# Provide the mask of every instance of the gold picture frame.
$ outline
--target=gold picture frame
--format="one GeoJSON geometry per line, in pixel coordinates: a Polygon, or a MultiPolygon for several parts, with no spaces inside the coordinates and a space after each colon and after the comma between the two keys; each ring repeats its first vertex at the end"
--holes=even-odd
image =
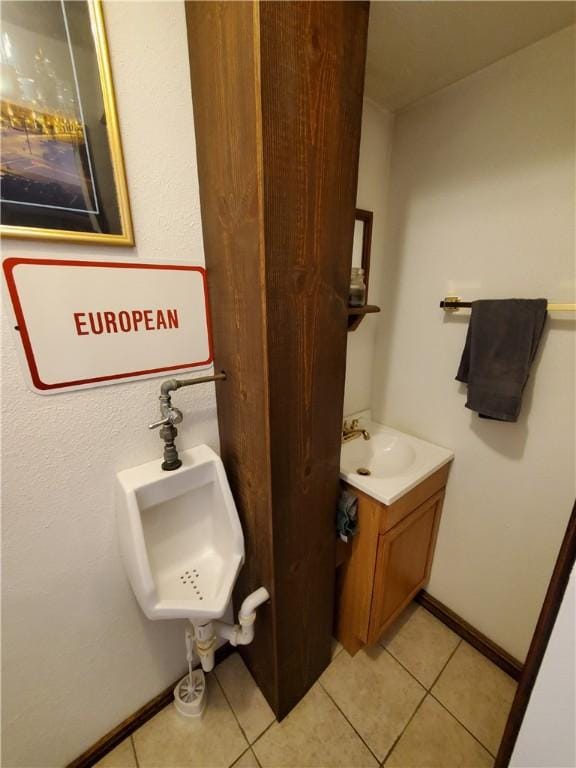
{"type": "MultiPolygon", "coordinates": [[[[87,7],[99,80],[101,101],[103,112],[100,122],[107,138],[107,161],[108,175],[112,176],[115,195],[113,215],[117,224],[118,232],[86,231],[72,229],[4,223],[4,214],[0,226],[0,236],[10,238],[123,246],[134,246],[134,236],[124,162],[108,48],[103,9],[101,0],[82,0],[82,4],[87,7]]],[[[36,208],[36,203],[26,203],[2,200],[2,214],[5,206],[29,206],[28,210],[36,208]]],[[[69,33],[64,0],[55,0],[62,5],[71,58],[73,62],[72,45],[69,33]]],[[[87,129],[84,124],[82,140],[86,146],[84,150],[89,159],[90,148],[87,141],[87,129]]],[[[72,64],[79,101],[80,94],[75,64],[72,64]]],[[[30,6],[34,3],[21,3],[21,6],[30,6]]],[[[45,130],[43,138],[51,138],[45,130]]],[[[56,209],[58,206],[42,206],[56,209]]],[[[4,172],[4,157],[1,168],[4,172]]],[[[30,136],[26,130],[26,140],[30,136]]],[[[92,176],[92,164],[89,172],[92,176]]],[[[96,196],[96,187],[92,187],[96,196]]]]}

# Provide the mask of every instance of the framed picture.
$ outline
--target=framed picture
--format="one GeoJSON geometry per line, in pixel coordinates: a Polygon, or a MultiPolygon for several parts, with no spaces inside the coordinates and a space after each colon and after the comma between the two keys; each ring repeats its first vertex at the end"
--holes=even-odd
{"type": "Polygon", "coordinates": [[[134,244],[127,189],[101,5],[98,0],[3,0],[0,40],[0,59],[2,63],[0,229],[3,236],[130,246],[134,244]]]}

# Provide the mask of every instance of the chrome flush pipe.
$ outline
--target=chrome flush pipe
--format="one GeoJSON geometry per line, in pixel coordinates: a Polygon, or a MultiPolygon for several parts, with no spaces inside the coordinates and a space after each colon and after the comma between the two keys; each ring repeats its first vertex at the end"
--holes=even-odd
{"type": "Polygon", "coordinates": [[[174,379],[170,379],[162,382],[160,390],[161,392],[161,396],[169,396],[170,392],[175,391],[183,387],[198,384],[226,380],[226,375],[225,371],[211,376],[200,377],[193,379],[182,380],[174,379]]]}
{"type": "Polygon", "coordinates": [[[174,442],[178,432],[175,425],[183,421],[183,413],[172,405],[170,393],[184,387],[192,385],[225,380],[227,375],[222,372],[214,375],[183,380],[175,379],[170,379],[163,382],[160,389],[161,393],[159,399],[162,419],[149,425],[149,429],[160,428],[160,436],[164,441],[164,460],[162,464],[162,470],[171,471],[178,469],[182,464],[174,442]]]}

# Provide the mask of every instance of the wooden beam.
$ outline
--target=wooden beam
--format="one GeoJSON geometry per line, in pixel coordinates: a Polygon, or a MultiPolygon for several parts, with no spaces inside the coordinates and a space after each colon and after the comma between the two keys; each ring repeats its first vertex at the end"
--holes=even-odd
{"type": "Polygon", "coordinates": [[[271,606],[260,608],[254,642],[246,652],[246,662],[273,709],[277,711],[276,605],[273,563],[272,493],[270,455],[268,366],[264,280],[264,231],[260,89],[257,70],[260,64],[258,40],[257,7],[250,2],[186,2],[186,12],[205,256],[208,275],[216,368],[227,372],[226,386],[216,385],[221,454],[241,518],[246,544],[246,559],[235,592],[241,598],[263,584],[271,594],[271,606]]]}
{"type": "Polygon", "coordinates": [[[311,686],[329,662],[334,583],[334,516],[337,496],[345,369],[347,320],[368,13],[368,3],[326,2],[187,2],[187,20],[205,251],[212,308],[216,366],[227,371],[228,380],[216,386],[222,455],[240,512],[246,540],[246,564],[236,590],[237,598],[263,583],[273,598],[259,617],[255,643],[245,649],[245,660],[278,717],[283,717],[311,686]]]}

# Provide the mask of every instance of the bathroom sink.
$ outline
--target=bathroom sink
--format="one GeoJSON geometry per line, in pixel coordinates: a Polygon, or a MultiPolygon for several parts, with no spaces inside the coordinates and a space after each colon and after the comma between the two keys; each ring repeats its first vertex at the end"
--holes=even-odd
{"type": "Polygon", "coordinates": [[[372,431],[370,440],[366,441],[357,438],[347,444],[342,452],[342,471],[349,471],[354,472],[358,468],[367,469],[373,478],[383,478],[392,477],[406,472],[414,462],[416,458],[416,450],[404,436],[387,431],[377,432],[372,431]]]}
{"type": "Polygon", "coordinates": [[[453,459],[454,454],[450,450],[372,421],[369,416],[361,415],[355,417],[360,419],[360,427],[367,430],[371,436],[369,440],[358,437],[342,445],[340,465],[340,475],[343,480],[387,505],[391,504],[447,463],[453,459]]]}

